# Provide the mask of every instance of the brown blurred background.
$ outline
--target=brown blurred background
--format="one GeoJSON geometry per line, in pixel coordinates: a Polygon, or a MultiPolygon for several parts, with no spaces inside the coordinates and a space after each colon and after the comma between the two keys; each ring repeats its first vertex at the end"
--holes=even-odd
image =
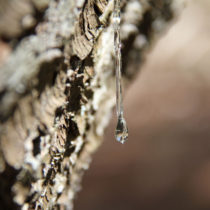
{"type": "Polygon", "coordinates": [[[147,57],[147,61],[133,84],[127,92],[125,99],[125,113],[129,129],[129,140],[125,145],[121,145],[115,141],[114,136],[115,121],[111,123],[107,130],[104,143],[95,155],[92,164],[83,181],[83,189],[75,203],[75,210],[210,210],[210,0],[191,0],[177,21],[164,36],[160,39],[147,57]]]}

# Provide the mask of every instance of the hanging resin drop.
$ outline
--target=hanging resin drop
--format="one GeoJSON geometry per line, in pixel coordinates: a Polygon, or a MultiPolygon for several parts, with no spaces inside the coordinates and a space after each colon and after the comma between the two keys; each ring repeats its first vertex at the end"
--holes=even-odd
{"type": "Polygon", "coordinates": [[[123,144],[127,141],[128,137],[128,131],[125,119],[123,118],[118,118],[117,126],[116,127],[115,136],[117,141],[123,144]]]}
{"type": "Polygon", "coordinates": [[[115,57],[115,61],[116,81],[116,102],[117,120],[117,124],[115,132],[115,136],[117,141],[123,144],[128,138],[128,130],[125,119],[124,120],[123,111],[122,94],[121,75],[122,62],[121,59],[121,49],[120,30],[120,23],[121,19],[120,14],[120,0],[114,0],[114,11],[113,15],[114,33],[114,41],[115,57]]]}

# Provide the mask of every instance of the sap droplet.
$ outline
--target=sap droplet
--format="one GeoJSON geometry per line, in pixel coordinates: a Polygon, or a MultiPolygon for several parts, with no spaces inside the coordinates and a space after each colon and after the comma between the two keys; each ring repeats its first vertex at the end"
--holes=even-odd
{"type": "Polygon", "coordinates": [[[119,117],[121,118],[118,118],[118,120],[115,132],[115,136],[117,141],[123,144],[128,140],[128,130],[125,119],[123,117],[119,117]]]}

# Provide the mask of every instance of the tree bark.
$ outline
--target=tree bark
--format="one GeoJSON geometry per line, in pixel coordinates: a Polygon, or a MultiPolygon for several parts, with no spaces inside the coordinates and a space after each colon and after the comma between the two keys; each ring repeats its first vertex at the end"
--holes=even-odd
{"type": "MultiPolygon", "coordinates": [[[[88,168],[92,154],[101,143],[105,127],[109,122],[112,109],[115,103],[115,92],[112,18],[113,0],[82,0],[78,1],[70,0],[38,0],[10,1],[0,0],[0,133],[0,180],[1,206],[5,209],[72,209],[74,197],[80,188],[80,183],[84,170],[88,168]]],[[[165,28],[168,22],[176,16],[180,8],[180,0],[170,0],[124,0],[121,5],[122,9],[122,51],[124,83],[128,84],[136,74],[144,59],[146,53],[155,39],[165,28]]]]}

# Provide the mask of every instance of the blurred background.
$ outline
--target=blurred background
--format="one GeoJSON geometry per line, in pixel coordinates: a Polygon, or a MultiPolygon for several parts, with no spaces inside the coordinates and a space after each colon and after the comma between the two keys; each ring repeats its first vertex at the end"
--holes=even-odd
{"type": "Polygon", "coordinates": [[[114,138],[114,132],[116,120],[112,120],[105,136],[105,141],[94,157],[90,168],[84,176],[83,187],[75,204],[75,210],[174,210],[210,210],[210,204],[210,0],[190,0],[182,14],[176,22],[156,44],[147,57],[147,61],[132,86],[128,89],[124,100],[126,117],[129,128],[129,141],[124,145],[117,143],[114,138]]]}

